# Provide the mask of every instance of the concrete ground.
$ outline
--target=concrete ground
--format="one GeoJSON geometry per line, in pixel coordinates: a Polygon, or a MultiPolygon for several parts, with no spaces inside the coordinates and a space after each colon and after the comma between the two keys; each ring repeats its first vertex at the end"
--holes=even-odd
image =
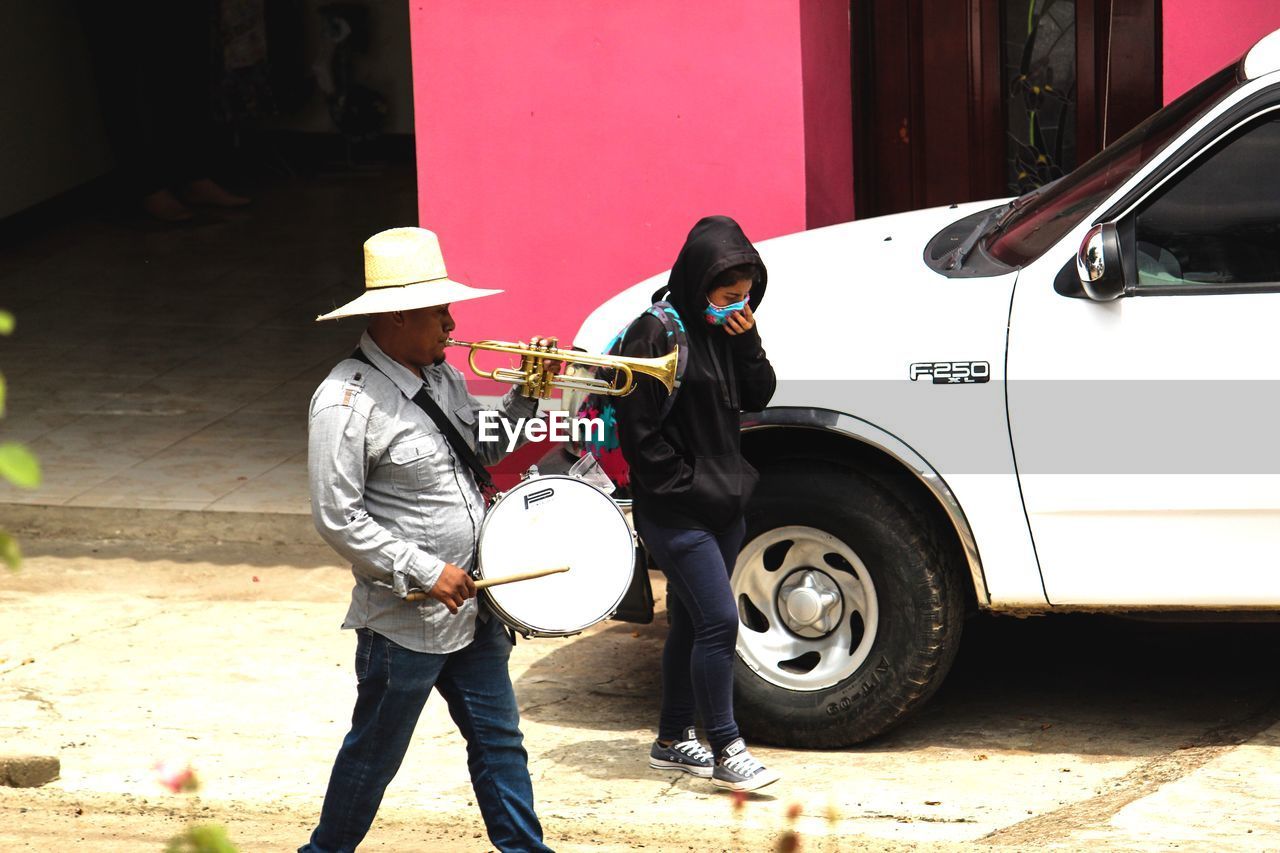
{"type": "MultiPolygon", "coordinates": [[[[414,221],[412,169],[392,166],[264,187],[250,211],[208,216],[192,228],[156,229],[136,221],[90,216],[41,230],[0,253],[0,306],[17,314],[18,333],[0,341],[0,363],[11,388],[0,441],[23,440],[40,454],[47,482],[35,493],[0,487],[0,529],[18,533],[29,558],[19,574],[0,572],[0,753],[57,755],[62,777],[39,789],[0,788],[0,850],[153,851],[192,819],[223,823],[242,850],[291,850],[310,830],[354,696],[351,635],[338,630],[351,579],[310,530],[305,491],[305,404],[316,383],[359,333],[354,325],[314,326],[311,317],[359,290],[359,242],[379,228],[414,221]],[[172,795],[158,786],[151,765],[169,757],[192,762],[204,783],[198,795],[172,795]]],[[[577,638],[520,643],[512,662],[542,817],[553,846],[562,850],[771,849],[790,828],[808,850],[1005,848],[1279,850],[1280,697],[1274,675],[1280,632],[1273,626],[1174,626],[1083,618],[973,620],[944,689],[912,722],[870,745],[843,751],[758,750],[786,778],[740,807],[699,780],[650,772],[644,762],[654,720],[663,617],[646,627],[605,622],[577,638]]],[[[465,775],[461,743],[434,698],[365,849],[447,851],[487,848],[465,775]]]]}
{"type": "MultiPolygon", "coordinates": [[[[871,745],[838,751],[757,750],[785,779],[742,804],[689,777],[650,771],[645,760],[657,708],[658,663],[664,628],[661,612],[653,625],[602,623],[579,637],[520,642],[511,662],[542,819],[553,847],[563,850],[770,850],[788,828],[799,833],[804,850],[1096,849],[1280,850],[1275,804],[1280,798],[1280,696],[1272,672],[1280,634],[1275,626],[1162,626],[1088,618],[973,620],[958,662],[939,695],[914,720],[871,745]]],[[[339,631],[350,575],[323,546],[298,541],[293,526],[202,529],[193,517],[154,511],[163,539],[133,539],[106,510],[95,530],[61,528],[58,517],[26,509],[15,519],[31,554],[21,573],[0,575],[0,740],[6,751],[59,756],[62,778],[40,789],[0,789],[0,850],[154,850],[190,820],[220,822],[243,850],[288,851],[304,839],[318,812],[334,750],[343,736],[354,696],[351,633],[339,631]],[[191,762],[204,782],[198,795],[172,795],[158,785],[152,765],[165,758],[191,762]]],[[[466,776],[462,745],[438,697],[433,697],[365,849],[443,851],[488,849],[466,776]]]]}

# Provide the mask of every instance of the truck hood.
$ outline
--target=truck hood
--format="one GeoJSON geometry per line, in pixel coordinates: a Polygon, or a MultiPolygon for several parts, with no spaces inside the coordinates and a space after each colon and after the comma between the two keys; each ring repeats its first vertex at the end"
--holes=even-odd
{"type": "MultiPolygon", "coordinates": [[[[1016,272],[994,277],[947,278],[930,269],[924,262],[925,245],[943,226],[1000,202],[990,201],[921,210],[836,225],[766,240],[756,244],[769,272],[769,301],[756,316],[764,343],[780,380],[908,379],[911,363],[946,360],[987,361],[994,379],[1001,376],[1010,296],[1016,272]]],[[[575,337],[575,345],[599,353],[618,332],[650,303],[651,294],[667,281],[666,270],[623,291],[593,311],[575,337]]]]}

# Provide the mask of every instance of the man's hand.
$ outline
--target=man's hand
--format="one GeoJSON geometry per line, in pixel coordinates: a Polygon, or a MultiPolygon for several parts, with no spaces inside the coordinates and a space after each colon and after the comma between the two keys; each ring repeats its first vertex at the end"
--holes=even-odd
{"type": "Polygon", "coordinates": [[[444,604],[449,610],[451,614],[455,614],[466,599],[473,598],[476,594],[476,588],[470,575],[455,565],[446,563],[436,583],[427,594],[431,597],[444,604]]]}
{"type": "MultiPolygon", "coordinates": [[[[531,346],[544,352],[558,348],[558,337],[544,337],[536,335],[531,337],[531,346]]],[[[547,369],[552,375],[557,375],[563,372],[563,362],[560,360],[547,360],[545,363],[547,369]]]]}
{"type": "Polygon", "coordinates": [[[726,332],[731,335],[736,335],[741,334],[751,329],[755,324],[754,318],[749,302],[742,309],[728,316],[724,325],[726,332]]]}

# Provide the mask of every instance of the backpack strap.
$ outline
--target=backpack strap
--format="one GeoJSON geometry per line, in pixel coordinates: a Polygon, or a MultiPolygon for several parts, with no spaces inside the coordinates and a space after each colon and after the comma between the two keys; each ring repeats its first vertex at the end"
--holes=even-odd
{"type": "Polygon", "coordinates": [[[657,318],[664,328],[668,342],[678,348],[675,376],[672,390],[663,403],[661,417],[665,419],[674,406],[688,362],[689,354],[688,335],[683,322],[674,306],[664,299],[649,306],[644,313],[651,315],[657,318]]]}

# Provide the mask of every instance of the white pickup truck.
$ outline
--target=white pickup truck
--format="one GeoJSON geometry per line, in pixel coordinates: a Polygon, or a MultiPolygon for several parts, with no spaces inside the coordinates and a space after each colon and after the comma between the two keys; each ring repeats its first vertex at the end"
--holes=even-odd
{"type": "MultiPolygon", "coordinates": [[[[874,737],[906,718],[938,688],[956,652],[965,616],[976,609],[1021,614],[1075,611],[1196,611],[1198,619],[1280,617],[1280,39],[1279,30],[1068,175],[1013,201],[964,204],[848,223],[765,241],[758,246],[769,270],[768,296],[757,318],[780,380],[769,410],[744,416],[744,452],[762,472],[732,583],[739,602],[737,713],[750,736],[787,745],[836,748],[874,737]]],[[[588,317],[575,343],[595,352],[646,305],[664,272],[617,295],[588,317]]]]}

